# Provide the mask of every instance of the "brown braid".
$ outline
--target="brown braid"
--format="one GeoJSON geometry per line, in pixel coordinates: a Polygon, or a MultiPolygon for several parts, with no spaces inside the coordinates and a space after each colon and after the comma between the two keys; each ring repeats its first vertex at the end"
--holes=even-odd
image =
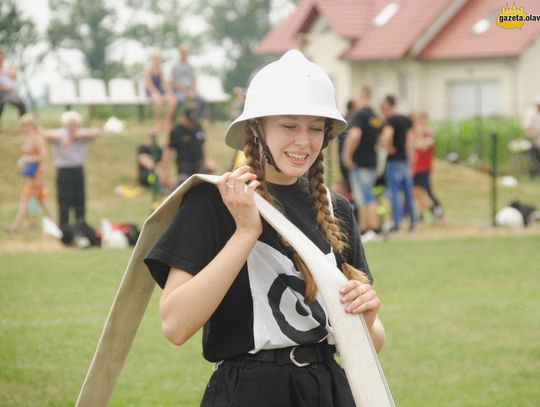
{"type": "MultiPolygon", "coordinates": [[[[327,239],[336,254],[342,255],[346,245],[335,218],[331,212],[328,197],[327,189],[324,183],[324,167],[323,154],[322,150],[308,172],[309,188],[312,198],[317,222],[327,239]]],[[[365,283],[369,281],[363,272],[344,262],[341,267],[343,272],[348,279],[354,279],[365,283]]],[[[325,126],[325,135],[323,145],[324,149],[332,139],[332,121],[327,119],[325,126]]]]}
{"type": "MultiPolygon", "coordinates": [[[[315,212],[318,223],[332,247],[334,251],[341,254],[345,245],[338,227],[330,211],[326,188],[324,184],[324,176],[323,155],[321,152],[308,172],[309,186],[310,192],[313,199],[315,212]]],[[[280,211],[282,207],[269,190],[265,175],[265,163],[261,143],[257,137],[261,135],[260,126],[257,132],[258,121],[253,120],[246,123],[245,142],[244,152],[247,162],[260,183],[257,192],[280,211]]],[[[317,290],[312,274],[299,255],[283,237],[279,235],[282,244],[293,253],[292,257],[296,268],[303,276],[305,283],[305,291],[304,295],[307,302],[312,302],[315,298],[317,290]]],[[[343,262],[342,270],[347,278],[367,282],[367,278],[362,272],[343,262]]],[[[332,125],[328,119],[325,128],[325,139],[323,143],[323,149],[331,139],[332,125]]]]}

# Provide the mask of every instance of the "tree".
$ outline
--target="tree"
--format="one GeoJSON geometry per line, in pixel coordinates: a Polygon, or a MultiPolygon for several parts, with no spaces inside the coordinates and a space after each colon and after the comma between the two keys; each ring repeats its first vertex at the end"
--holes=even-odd
{"type": "Polygon", "coordinates": [[[89,73],[93,76],[108,79],[123,71],[123,64],[110,58],[110,48],[120,36],[114,29],[117,18],[116,12],[113,8],[106,6],[104,0],[49,0],[52,15],[47,34],[52,49],[66,48],[79,50],[83,54],[89,73]]]}
{"type": "Polygon", "coordinates": [[[230,92],[236,85],[246,86],[249,78],[256,69],[267,62],[267,58],[255,55],[252,51],[266,33],[271,29],[270,16],[272,5],[272,0],[203,0],[200,9],[209,27],[205,37],[209,42],[224,48],[230,62],[225,69],[224,80],[225,86],[230,92]]]}
{"type": "Polygon", "coordinates": [[[15,1],[11,0],[0,3],[0,46],[2,47],[17,71],[19,79],[25,87],[32,106],[34,105],[33,99],[28,84],[28,79],[35,71],[37,67],[44,57],[44,53],[29,52],[29,49],[38,42],[38,36],[34,22],[24,16],[17,6],[15,1]]]}
{"type": "Polygon", "coordinates": [[[154,47],[160,49],[168,49],[178,47],[182,42],[189,41],[193,47],[197,47],[200,43],[199,39],[188,34],[183,28],[183,23],[185,16],[190,14],[193,10],[193,2],[184,0],[126,0],[126,7],[129,8],[129,22],[124,33],[125,37],[134,39],[143,45],[149,47],[154,47]]]}

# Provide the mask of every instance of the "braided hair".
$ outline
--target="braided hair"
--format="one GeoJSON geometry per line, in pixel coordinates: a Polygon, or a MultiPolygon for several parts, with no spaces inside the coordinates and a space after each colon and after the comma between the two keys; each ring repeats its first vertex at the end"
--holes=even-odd
{"type": "MultiPolygon", "coordinates": [[[[307,174],[310,194],[312,198],[317,223],[337,257],[343,258],[342,254],[347,245],[345,238],[341,232],[338,222],[331,212],[328,197],[327,189],[324,183],[324,163],[322,151],[333,138],[332,134],[333,122],[326,118],[324,130],[324,139],[321,151],[315,161],[309,169],[307,174]]],[[[265,175],[265,167],[266,163],[276,166],[267,148],[261,129],[262,125],[260,119],[247,121],[244,142],[244,152],[248,164],[261,184],[256,191],[280,211],[282,209],[278,201],[274,198],[269,190],[265,175]]],[[[292,254],[292,258],[296,268],[301,272],[305,282],[305,297],[308,302],[312,302],[316,295],[317,289],[312,274],[299,255],[281,235],[279,237],[282,243],[292,254]]],[[[343,261],[341,265],[341,270],[348,279],[354,279],[365,283],[369,280],[364,273],[343,261]]]]}

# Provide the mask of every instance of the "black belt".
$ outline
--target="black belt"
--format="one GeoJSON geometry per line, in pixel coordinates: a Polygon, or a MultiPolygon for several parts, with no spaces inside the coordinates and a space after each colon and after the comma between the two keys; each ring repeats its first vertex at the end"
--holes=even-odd
{"type": "Polygon", "coordinates": [[[239,362],[252,361],[267,362],[282,365],[291,364],[300,367],[308,366],[313,363],[317,363],[332,360],[335,352],[335,346],[325,343],[310,345],[300,345],[292,347],[262,350],[254,354],[245,354],[233,357],[223,362],[239,362]]]}

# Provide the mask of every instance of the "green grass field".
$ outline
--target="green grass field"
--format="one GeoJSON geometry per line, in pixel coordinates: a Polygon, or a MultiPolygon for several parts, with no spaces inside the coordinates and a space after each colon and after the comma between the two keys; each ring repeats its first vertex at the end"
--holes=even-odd
{"type": "MultiPolygon", "coordinates": [[[[381,315],[387,330],[387,344],[380,357],[397,406],[538,406],[540,399],[540,313],[540,280],[538,276],[538,239],[534,237],[455,240],[399,241],[367,246],[367,255],[376,278],[376,288],[383,301],[381,315]]],[[[67,406],[73,404],[88,367],[116,289],[129,256],[129,251],[110,252],[94,249],[85,251],[0,256],[1,313],[0,322],[0,406],[67,406]]],[[[178,349],[171,345],[161,336],[156,291],[145,317],[112,400],[111,406],[197,406],[212,366],[201,359],[200,334],[178,349]]]]}
{"type": "MultiPolygon", "coordinates": [[[[383,306],[381,314],[387,330],[387,344],[380,357],[397,406],[540,406],[540,279],[538,275],[540,233],[538,227],[522,232],[489,229],[482,226],[489,222],[489,176],[469,168],[437,161],[435,172],[435,185],[447,211],[449,226],[422,225],[414,234],[398,236],[383,244],[367,245],[366,250],[383,306]]],[[[73,405],[94,351],[130,252],[66,249],[25,226],[19,235],[0,234],[0,406],[66,406],[73,405]]],[[[170,345],[161,334],[155,293],[111,402],[112,406],[197,406],[212,368],[202,360],[199,334],[180,349],[170,345]]],[[[101,218],[141,224],[149,213],[151,197],[149,191],[131,200],[115,195],[114,186],[135,182],[135,148],[151,130],[151,122],[140,124],[130,120],[124,135],[106,135],[91,145],[87,163],[87,220],[97,227],[101,218]]],[[[16,118],[12,109],[8,109],[2,120],[0,139],[0,228],[7,226],[15,216],[21,185],[16,165],[22,140],[16,129],[16,118]]],[[[207,122],[208,150],[217,163],[220,172],[226,169],[232,158],[231,150],[223,145],[224,124],[207,122]]],[[[521,178],[519,188],[499,188],[499,207],[511,199],[519,199],[540,206],[540,186],[521,178]]],[[[40,113],[41,122],[48,128],[57,126],[59,110],[50,109],[40,113]]],[[[47,179],[51,200],[54,206],[54,172],[50,167],[47,179]]],[[[331,175],[337,177],[335,156],[331,175]]]]}

